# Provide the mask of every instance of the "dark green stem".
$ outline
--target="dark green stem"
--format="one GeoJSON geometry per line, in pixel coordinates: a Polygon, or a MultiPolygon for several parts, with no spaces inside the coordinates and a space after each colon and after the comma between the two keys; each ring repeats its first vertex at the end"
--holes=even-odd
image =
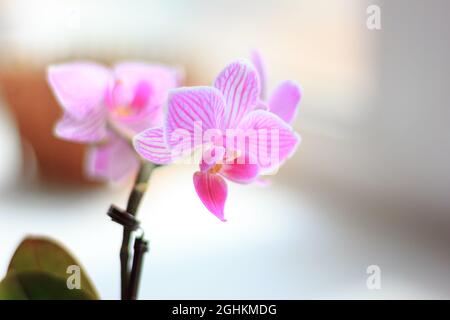
{"type": "MultiPolygon", "coordinates": [[[[134,185],[128,200],[126,211],[134,216],[136,216],[139,206],[147,188],[148,182],[155,165],[147,162],[142,162],[139,169],[134,185]]],[[[120,252],[121,270],[121,297],[123,301],[129,299],[128,288],[130,276],[129,262],[130,252],[130,240],[132,231],[128,228],[124,226],[122,243],[120,252]]]]}
{"type": "Polygon", "coordinates": [[[141,273],[143,265],[144,255],[148,250],[148,243],[142,236],[135,239],[133,261],[132,266],[128,288],[128,300],[136,300],[139,287],[141,273]]]}

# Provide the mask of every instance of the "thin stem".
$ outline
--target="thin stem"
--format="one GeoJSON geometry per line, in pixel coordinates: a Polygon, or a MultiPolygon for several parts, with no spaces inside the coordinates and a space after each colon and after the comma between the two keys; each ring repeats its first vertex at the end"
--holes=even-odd
{"type": "Polygon", "coordinates": [[[128,289],[128,300],[136,300],[139,287],[140,279],[143,263],[143,259],[144,255],[148,250],[148,243],[145,239],[144,241],[143,236],[135,239],[134,250],[133,261],[128,289]]]}
{"type": "MultiPolygon", "coordinates": [[[[147,162],[142,162],[139,169],[134,185],[129,197],[126,211],[134,216],[136,216],[141,200],[147,188],[148,181],[153,170],[156,166],[147,162]]],[[[120,252],[121,272],[121,296],[122,300],[126,300],[128,297],[128,286],[130,274],[129,267],[130,246],[131,230],[124,226],[122,243],[120,252]]]]}

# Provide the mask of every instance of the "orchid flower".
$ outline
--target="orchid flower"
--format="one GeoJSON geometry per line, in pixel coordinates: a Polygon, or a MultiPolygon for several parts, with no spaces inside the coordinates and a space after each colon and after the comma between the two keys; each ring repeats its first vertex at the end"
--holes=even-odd
{"type": "Polygon", "coordinates": [[[262,58],[258,51],[252,51],[250,58],[258,73],[260,84],[260,99],[257,107],[271,112],[277,115],[287,123],[291,124],[295,118],[298,105],[302,96],[300,87],[293,81],[289,80],[281,82],[274,90],[267,101],[263,101],[266,99],[266,72],[264,63],[262,58]]]}
{"type": "Polygon", "coordinates": [[[284,120],[275,113],[257,108],[260,100],[261,88],[258,72],[250,62],[239,60],[228,65],[218,76],[212,86],[178,88],[170,91],[163,126],[145,130],[134,138],[135,149],[141,156],[155,163],[166,164],[175,161],[179,154],[173,151],[181,144],[188,144],[193,151],[199,146],[203,147],[198,171],[193,176],[194,187],[199,197],[208,210],[221,220],[225,221],[224,208],[228,193],[225,179],[242,184],[253,182],[261,173],[278,168],[283,162],[293,154],[300,138],[284,120]],[[236,145],[235,139],[243,132],[244,144],[236,145]],[[268,163],[266,157],[267,151],[271,155],[268,163]],[[199,130],[203,133],[199,140],[197,136],[199,130]],[[180,143],[180,136],[184,138],[180,143]]]}
{"type": "Polygon", "coordinates": [[[179,81],[179,75],[175,70],[164,66],[147,64],[136,62],[126,62],[118,64],[112,69],[90,62],[75,62],[49,66],[47,73],[49,83],[64,113],[54,130],[56,136],[63,139],[80,143],[91,144],[86,160],[86,171],[90,177],[104,180],[119,181],[136,171],[139,165],[139,158],[133,149],[130,142],[134,135],[146,128],[162,125],[163,115],[162,107],[167,98],[168,90],[177,86],[179,81]]]}

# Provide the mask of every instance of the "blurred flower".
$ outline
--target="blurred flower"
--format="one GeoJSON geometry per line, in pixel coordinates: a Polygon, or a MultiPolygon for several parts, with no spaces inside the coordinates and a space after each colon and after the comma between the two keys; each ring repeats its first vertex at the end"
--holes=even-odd
{"type": "Polygon", "coordinates": [[[57,124],[54,131],[57,137],[71,141],[93,145],[87,153],[86,166],[87,174],[93,178],[97,178],[115,181],[121,180],[136,170],[139,164],[139,160],[130,143],[132,136],[145,128],[162,125],[162,107],[167,98],[168,90],[178,85],[179,75],[175,70],[164,66],[147,64],[136,62],[127,62],[116,65],[112,70],[101,65],[89,62],[73,62],[71,63],[49,66],[47,73],[49,83],[64,112],[62,119],[57,124]]]}
{"type": "Polygon", "coordinates": [[[155,163],[165,164],[174,161],[180,154],[176,151],[180,145],[188,145],[191,151],[201,146],[200,170],[194,174],[193,180],[196,192],[207,209],[224,222],[224,208],[227,195],[227,185],[225,179],[244,184],[252,182],[262,173],[277,169],[286,159],[292,155],[299,141],[299,137],[286,122],[275,113],[257,108],[260,100],[260,81],[258,73],[251,63],[239,60],[228,65],[217,77],[212,87],[192,87],[175,89],[170,92],[164,126],[146,130],[135,137],[134,144],[138,154],[155,163]],[[242,138],[245,143],[237,145],[235,141],[242,138]],[[267,162],[267,150],[271,161],[267,162]],[[199,139],[199,132],[203,133],[199,139]]]}

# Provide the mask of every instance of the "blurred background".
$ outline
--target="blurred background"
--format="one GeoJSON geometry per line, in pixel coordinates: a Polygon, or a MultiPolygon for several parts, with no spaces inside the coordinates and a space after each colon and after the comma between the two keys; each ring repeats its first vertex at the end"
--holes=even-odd
{"type": "Polygon", "coordinates": [[[208,213],[196,196],[192,183],[193,166],[170,166],[156,170],[138,216],[152,245],[145,262],[140,297],[148,299],[203,299],[398,298],[450,299],[450,98],[447,88],[450,78],[450,19],[450,2],[445,0],[314,0],[202,1],[198,0],[134,1],[0,0],[0,274],[6,272],[8,262],[19,241],[27,234],[52,236],[70,248],[86,268],[104,299],[119,298],[119,250],[122,230],[105,215],[110,204],[124,205],[130,187],[94,184],[83,177],[84,146],[57,140],[52,135],[52,128],[61,113],[45,81],[45,68],[48,64],[76,59],[92,59],[108,64],[123,59],[158,61],[184,68],[188,85],[209,84],[228,62],[238,57],[247,57],[251,49],[258,49],[263,54],[268,70],[269,90],[285,79],[295,80],[303,86],[303,98],[294,127],[302,136],[302,146],[272,180],[271,187],[231,185],[227,207],[228,223],[222,223],[208,213]],[[381,290],[368,290],[366,268],[377,264],[381,270],[381,290]],[[381,8],[381,30],[369,30],[366,25],[370,4],[381,8]]]}

